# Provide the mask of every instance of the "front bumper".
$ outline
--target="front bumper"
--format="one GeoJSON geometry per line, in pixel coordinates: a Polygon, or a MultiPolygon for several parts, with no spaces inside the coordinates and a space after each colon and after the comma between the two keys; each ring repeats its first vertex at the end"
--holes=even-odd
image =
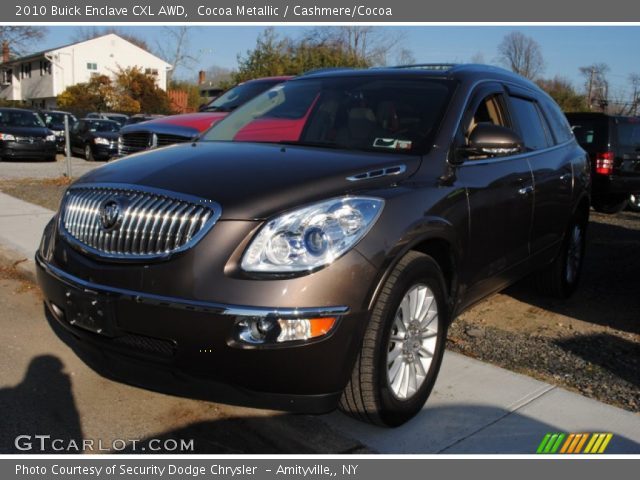
{"type": "Polygon", "coordinates": [[[118,148],[116,142],[112,142],[110,145],[94,144],[92,147],[94,158],[101,160],[108,160],[118,156],[118,148]]]}
{"type": "Polygon", "coordinates": [[[0,147],[0,154],[3,158],[14,159],[48,159],[56,155],[56,142],[44,142],[25,143],[10,141],[4,141],[0,147]]]}
{"type": "Polygon", "coordinates": [[[57,334],[88,364],[104,376],[147,388],[173,394],[238,404],[314,413],[326,412],[335,408],[349,377],[360,343],[360,335],[366,320],[364,313],[350,313],[348,308],[340,306],[307,309],[246,307],[167,297],[100,285],[76,277],[47,262],[38,253],[36,257],[38,282],[44,294],[47,316],[57,334]],[[238,345],[229,340],[237,319],[269,315],[285,318],[307,318],[311,316],[337,316],[340,320],[329,334],[314,341],[271,347],[238,345]],[[99,306],[108,305],[113,314],[103,335],[72,325],[66,316],[78,297],[90,299],[95,298],[99,306]]]}

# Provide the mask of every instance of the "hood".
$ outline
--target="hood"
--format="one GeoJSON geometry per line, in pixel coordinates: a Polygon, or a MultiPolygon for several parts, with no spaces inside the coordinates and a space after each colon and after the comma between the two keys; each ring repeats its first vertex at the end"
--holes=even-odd
{"type": "MultiPolygon", "coordinates": [[[[196,112],[198,113],[193,113],[169,116],[147,121],[141,126],[148,130],[152,129],[154,125],[173,125],[183,127],[190,127],[195,129],[199,132],[202,132],[206,130],[214,123],[229,115],[225,112],[196,112]]],[[[136,125],[132,125],[129,127],[133,127],[136,125]]]]}
{"type": "Polygon", "coordinates": [[[420,166],[420,157],[387,153],[344,151],[307,147],[249,143],[217,142],[200,142],[191,144],[181,144],[131,155],[85,174],[77,183],[115,183],[136,184],[200,197],[218,202],[222,207],[222,219],[236,219],[240,220],[263,219],[283,210],[314,201],[361,190],[389,185],[410,176],[420,166]],[[345,179],[349,176],[396,165],[406,165],[406,171],[399,175],[353,182],[345,179]]]}
{"type": "Polygon", "coordinates": [[[4,133],[9,134],[20,136],[33,136],[42,137],[53,134],[48,128],[44,127],[34,127],[2,126],[0,129],[0,133],[4,133]]]}

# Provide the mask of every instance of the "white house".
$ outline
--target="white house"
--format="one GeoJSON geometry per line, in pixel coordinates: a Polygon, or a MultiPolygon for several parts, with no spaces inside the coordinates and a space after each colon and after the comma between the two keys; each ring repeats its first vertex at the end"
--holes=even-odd
{"type": "Polygon", "coordinates": [[[3,48],[3,61],[0,65],[0,98],[30,102],[32,106],[43,108],[56,108],[56,96],[70,86],[88,81],[92,75],[107,75],[111,77],[121,68],[138,67],[144,72],[155,76],[159,87],[166,91],[167,71],[171,69],[171,65],[147,51],[112,33],[92,39],[43,51],[19,58],[8,60],[8,48],[3,48]]]}

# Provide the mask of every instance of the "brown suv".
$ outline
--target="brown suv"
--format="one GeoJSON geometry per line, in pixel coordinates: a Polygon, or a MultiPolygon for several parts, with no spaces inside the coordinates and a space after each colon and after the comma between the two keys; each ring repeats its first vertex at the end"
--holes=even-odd
{"type": "Polygon", "coordinates": [[[437,378],[450,321],[466,308],[534,271],[543,290],[563,297],[572,293],[580,277],[589,211],[590,166],[557,105],[535,85],[504,70],[483,66],[424,66],[321,72],[299,77],[263,93],[219,122],[196,142],[158,149],[110,164],[87,174],[69,188],[56,217],[46,228],[37,256],[38,274],[52,327],[93,367],[112,378],[169,392],[310,412],[340,408],[365,421],[397,426],[421,410],[437,378]]]}

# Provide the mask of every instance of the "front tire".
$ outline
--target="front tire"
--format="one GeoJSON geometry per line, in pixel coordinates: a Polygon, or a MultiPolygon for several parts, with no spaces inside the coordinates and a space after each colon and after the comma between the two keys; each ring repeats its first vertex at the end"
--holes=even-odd
{"type": "Polygon", "coordinates": [[[84,150],[84,154],[85,160],[90,161],[95,161],[94,155],[90,145],[88,144],[86,144],[84,150]]]}
{"type": "Polygon", "coordinates": [[[629,198],[627,207],[632,211],[636,212],[640,212],[640,193],[634,193],[636,194],[631,194],[629,198]]]}
{"type": "Polygon", "coordinates": [[[432,390],[440,368],[445,347],[449,315],[444,278],[440,268],[434,259],[422,253],[411,251],[402,258],[385,283],[374,307],[364,335],[362,347],[353,369],[351,378],[342,395],[339,406],[342,411],[360,420],[384,426],[398,426],[409,420],[421,410],[432,390]]]}

